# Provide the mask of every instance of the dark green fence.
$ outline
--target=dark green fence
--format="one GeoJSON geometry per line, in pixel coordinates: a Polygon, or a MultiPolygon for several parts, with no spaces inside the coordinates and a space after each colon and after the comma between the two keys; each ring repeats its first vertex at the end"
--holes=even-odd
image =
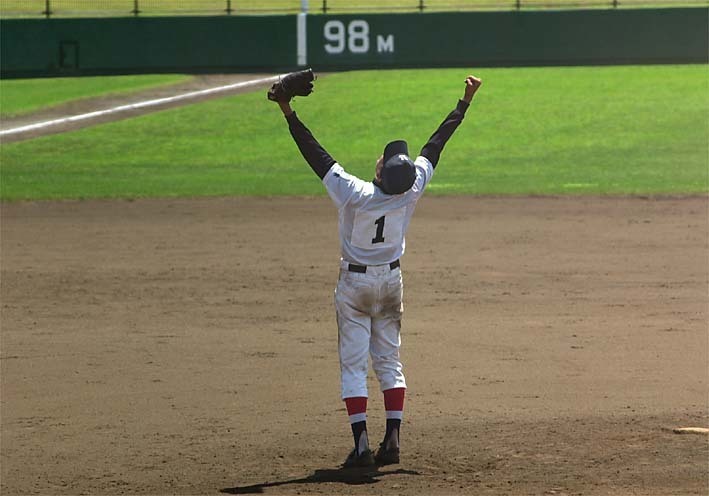
{"type": "Polygon", "coordinates": [[[296,16],[270,16],[266,17],[201,17],[73,19],[0,20],[0,69],[2,78],[44,76],[179,72],[237,72],[294,67],[297,62],[294,48],[296,44],[296,16]]]}
{"type": "Polygon", "coordinates": [[[313,16],[308,18],[308,63],[318,68],[333,69],[364,67],[478,66],[565,65],[707,62],[709,34],[708,26],[709,10],[702,8],[665,9],[529,12],[506,12],[410,15],[386,14],[374,15],[313,16]]]}
{"type": "Polygon", "coordinates": [[[285,71],[309,64],[318,70],[373,68],[456,66],[473,67],[494,66],[677,63],[705,63],[709,61],[709,8],[686,8],[682,9],[594,10],[580,11],[339,15],[175,17],[76,19],[0,19],[0,77],[7,78],[77,75],[176,72],[185,73],[212,72],[285,71]]]}

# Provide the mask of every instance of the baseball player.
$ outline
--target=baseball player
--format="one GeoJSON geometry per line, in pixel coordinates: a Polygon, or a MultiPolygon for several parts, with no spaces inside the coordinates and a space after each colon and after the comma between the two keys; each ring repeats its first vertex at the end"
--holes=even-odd
{"type": "Polygon", "coordinates": [[[289,99],[296,94],[306,96],[312,91],[312,71],[301,71],[275,85],[269,93],[269,99],[277,101],[286,119],[291,134],[304,158],[320,179],[339,211],[339,233],[341,245],[340,275],[335,294],[342,395],[349,417],[355,446],[343,465],[347,468],[400,463],[400,433],[406,384],[399,355],[403,289],[400,259],[405,249],[405,235],[416,204],[433,175],[444,146],[463,119],[474,95],[481,85],[481,80],[473,76],[466,77],[464,96],[426,143],[417,158],[411,159],[406,141],[400,140],[389,142],[376,163],[374,181],[366,181],[349,174],[317,141],[291,108],[289,99]],[[375,456],[370,449],[366,423],[368,359],[369,355],[383,393],[386,412],[386,432],[375,456]]]}

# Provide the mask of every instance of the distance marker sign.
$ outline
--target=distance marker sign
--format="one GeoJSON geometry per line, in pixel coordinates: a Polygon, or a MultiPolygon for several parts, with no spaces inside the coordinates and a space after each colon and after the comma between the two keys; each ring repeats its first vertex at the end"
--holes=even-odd
{"type": "Polygon", "coordinates": [[[318,66],[367,66],[390,65],[396,62],[397,34],[391,30],[396,28],[396,24],[385,20],[390,16],[309,16],[308,21],[308,63],[318,66]]]}

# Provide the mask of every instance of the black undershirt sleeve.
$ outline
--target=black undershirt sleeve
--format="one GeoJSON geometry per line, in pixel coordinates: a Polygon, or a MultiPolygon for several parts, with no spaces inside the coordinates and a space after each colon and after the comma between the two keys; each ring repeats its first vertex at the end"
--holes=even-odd
{"type": "Polygon", "coordinates": [[[306,126],[299,120],[295,112],[285,117],[289,126],[290,132],[302,155],[313,170],[322,180],[330,169],[336,162],[318,142],[313,136],[306,126]]]}
{"type": "Polygon", "coordinates": [[[446,143],[463,120],[465,113],[470,105],[466,101],[459,100],[455,109],[447,116],[439,127],[422,149],[420,155],[425,157],[431,162],[433,167],[435,168],[439,160],[442,151],[446,143]]]}

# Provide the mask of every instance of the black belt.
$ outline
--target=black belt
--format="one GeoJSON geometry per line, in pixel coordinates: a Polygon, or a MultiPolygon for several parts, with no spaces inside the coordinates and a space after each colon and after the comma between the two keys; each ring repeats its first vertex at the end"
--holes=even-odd
{"type": "MultiPolygon", "coordinates": [[[[367,269],[367,266],[364,266],[350,263],[348,266],[348,270],[351,272],[364,273],[366,273],[367,269]]],[[[399,267],[400,267],[400,262],[399,260],[395,260],[389,264],[390,270],[393,270],[399,267]]]]}

